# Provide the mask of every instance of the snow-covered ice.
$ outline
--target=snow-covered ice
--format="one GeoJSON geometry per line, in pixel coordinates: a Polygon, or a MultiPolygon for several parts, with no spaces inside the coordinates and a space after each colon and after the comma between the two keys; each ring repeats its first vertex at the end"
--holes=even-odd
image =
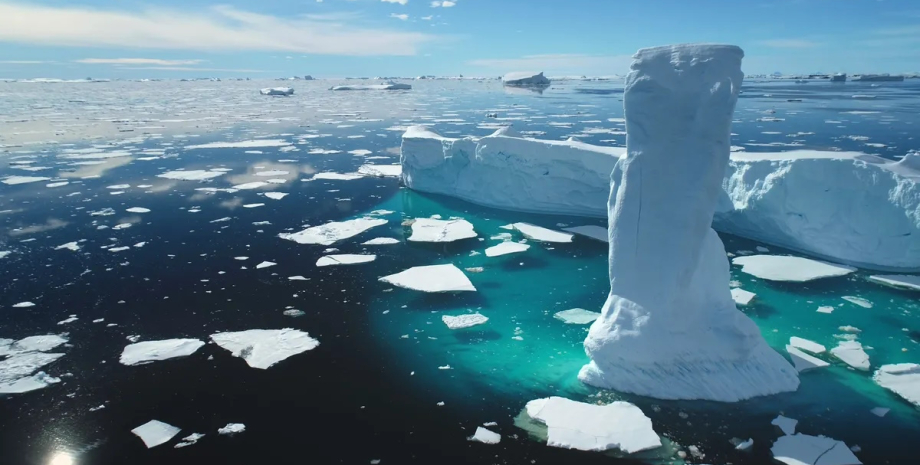
{"type": "Polygon", "coordinates": [[[147,208],[141,207],[130,207],[132,208],[127,208],[126,211],[132,213],[149,213],[151,210],[147,208]]]}
{"type": "Polygon", "coordinates": [[[385,219],[365,217],[339,222],[331,222],[323,225],[311,227],[296,233],[283,233],[279,234],[280,238],[293,241],[302,244],[332,245],[336,242],[356,236],[370,229],[388,223],[385,219]]]}
{"type": "Polygon", "coordinates": [[[11,306],[14,308],[26,308],[35,306],[36,304],[30,301],[23,301],[25,302],[20,302],[11,306]]]}
{"type": "Polygon", "coordinates": [[[568,324],[573,324],[584,325],[592,323],[602,315],[600,313],[594,312],[579,308],[574,308],[567,310],[561,311],[554,314],[554,318],[558,319],[568,324]]]}
{"type": "Polygon", "coordinates": [[[380,281],[388,283],[398,287],[424,292],[434,293],[447,292],[459,292],[466,291],[475,292],[476,289],[464,273],[458,268],[452,264],[437,265],[413,267],[399,273],[379,278],[380,281]]]}
{"type": "Polygon", "coordinates": [[[178,170],[176,171],[170,171],[157,175],[157,177],[174,180],[181,180],[200,181],[212,179],[227,174],[222,171],[192,170],[178,170]]]}
{"type": "Polygon", "coordinates": [[[856,271],[854,267],[840,265],[794,256],[760,255],[750,255],[733,258],[732,264],[742,266],[743,272],[765,280],[778,281],[804,282],[824,278],[845,276],[856,271]]]}
{"type": "Polygon", "coordinates": [[[903,398],[914,405],[920,408],[920,364],[908,363],[883,365],[874,373],[873,380],[880,386],[889,390],[903,398]]]}
{"type": "Polygon", "coordinates": [[[70,242],[54,247],[54,250],[64,250],[79,251],[80,247],[77,241],[72,241],[74,242],[70,242]]]}
{"type": "Polygon", "coordinates": [[[210,336],[211,340],[219,346],[231,352],[233,356],[243,358],[249,366],[254,368],[265,369],[294,355],[316,348],[320,344],[317,340],[310,337],[307,333],[297,330],[287,328],[279,330],[249,330],[237,332],[229,332],[217,333],[210,336]]]}
{"type": "Polygon", "coordinates": [[[0,181],[1,182],[8,185],[15,185],[46,181],[51,180],[51,178],[45,177],[18,176],[17,176],[9,176],[0,181]]]}
{"type": "Polygon", "coordinates": [[[531,401],[526,404],[526,413],[530,418],[546,425],[548,430],[547,446],[588,451],[605,451],[611,449],[618,449],[626,453],[633,453],[662,446],[660,438],[653,428],[651,420],[636,406],[627,402],[615,402],[605,405],[588,404],[559,397],[550,397],[531,401]]]}
{"type": "Polygon", "coordinates": [[[272,88],[266,88],[260,89],[260,95],[277,96],[289,96],[294,94],[294,89],[289,87],[276,87],[272,88]]]}
{"type": "Polygon", "coordinates": [[[756,295],[757,294],[738,288],[732,288],[731,291],[731,295],[733,300],[736,304],[744,306],[749,305],[756,295]]]}
{"type": "Polygon", "coordinates": [[[181,448],[193,445],[197,443],[201,439],[206,435],[204,434],[196,433],[192,433],[192,434],[182,439],[182,441],[176,444],[173,448],[181,448]]]}
{"type": "Polygon", "coordinates": [[[498,444],[501,439],[501,435],[483,427],[477,427],[474,435],[468,438],[471,441],[479,442],[487,444],[498,444]]]}
{"type": "Polygon", "coordinates": [[[244,432],[246,428],[244,424],[240,423],[230,423],[223,427],[218,429],[218,434],[223,435],[231,435],[238,434],[244,432]]]}
{"type": "Polygon", "coordinates": [[[363,242],[362,245],[390,245],[399,244],[400,242],[399,240],[392,238],[383,237],[379,237],[363,242]]]}
{"type": "Polygon", "coordinates": [[[730,45],[677,45],[640,50],[634,57],[624,93],[628,154],[620,159],[611,176],[609,211],[609,263],[610,293],[598,319],[592,325],[584,344],[591,361],[580,370],[579,379],[594,386],[665,399],[697,399],[731,402],[798,389],[798,372],[765,342],[756,324],[736,308],[728,284],[731,276],[724,246],[711,225],[729,155],[730,124],[743,76],[741,69],[742,49],[730,45]]]}
{"type": "Polygon", "coordinates": [[[279,192],[265,192],[263,195],[268,198],[274,200],[280,200],[290,194],[279,192]]]}
{"type": "Polygon", "coordinates": [[[185,146],[184,149],[188,150],[197,149],[233,148],[251,148],[274,147],[280,147],[292,145],[291,143],[282,139],[258,139],[254,140],[250,140],[231,142],[214,142],[203,144],[185,146]]]}
{"type": "Polygon", "coordinates": [[[315,173],[311,179],[312,180],[341,180],[346,181],[360,179],[366,177],[362,174],[356,173],[346,173],[324,172],[315,173]]]}
{"type": "Polygon", "coordinates": [[[518,222],[513,224],[514,228],[523,234],[527,238],[543,242],[564,243],[572,242],[573,234],[565,233],[527,223],[518,222]]]}
{"type": "Polygon", "coordinates": [[[477,237],[472,224],[466,220],[458,219],[445,220],[428,218],[419,218],[414,220],[411,226],[412,233],[408,239],[411,242],[450,242],[477,237]]]}
{"type": "Polygon", "coordinates": [[[442,321],[446,324],[449,329],[462,329],[483,324],[487,322],[489,318],[479,313],[475,313],[473,314],[467,314],[455,316],[446,315],[442,316],[442,321]]]}
{"type": "Polygon", "coordinates": [[[488,257],[495,257],[510,254],[523,252],[529,249],[531,245],[518,243],[516,242],[507,241],[485,249],[485,255],[488,257]]]}
{"type": "Polygon", "coordinates": [[[830,350],[831,354],[838,358],[851,367],[861,370],[868,370],[870,367],[870,362],[868,354],[864,350],[862,345],[857,341],[840,341],[838,346],[830,350]]]}
{"type": "Polygon", "coordinates": [[[123,351],[120,358],[120,363],[127,365],[135,365],[174,358],[190,356],[206,343],[197,339],[168,339],[170,340],[148,341],[140,342],[126,346],[123,351]]]}
{"type": "Polygon", "coordinates": [[[182,430],[179,428],[157,420],[152,420],[131,430],[131,432],[137,436],[143,441],[147,448],[152,448],[168,442],[182,430]]]}
{"type": "Polygon", "coordinates": [[[842,296],[841,299],[845,300],[855,305],[865,308],[872,308],[873,304],[869,301],[863,298],[854,296],[842,296]]]}
{"type": "Polygon", "coordinates": [[[368,263],[373,261],[376,259],[376,255],[368,254],[340,254],[338,255],[327,255],[319,258],[316,263],[316,267],[321,267],[339,265],[350,265],[368,263]]]}
{"type": "Polygon", "coordinates": [[[365,176],[376,177],[400,177],[402,172],[402,166],[398,164],[394,165],[373,165],[367,164],[359,167],[357,173],[365,176]]]}
{"type": "Polygon", "coordinates": [[[814,436],[806,435],[801,434],[781,436],[773,445],[771,449],[774,460],[787,465],[858,465],[863,464],[843,442],[823,436],[814,436]]]}
{"type": "Polygon", "coordinates": [[[258,269],[262,269],[274,266],[277,264],[274,262],[266,261],[264,261],[260,263],[254,268],[258,269]]]}
{"type": "Polygon", "coordinates": [[[914,275],[874,275],[868,277],[868,280],[874,282],[888,286],[898,288],[912,290],[920,290],[920,276],[914,275]]]}

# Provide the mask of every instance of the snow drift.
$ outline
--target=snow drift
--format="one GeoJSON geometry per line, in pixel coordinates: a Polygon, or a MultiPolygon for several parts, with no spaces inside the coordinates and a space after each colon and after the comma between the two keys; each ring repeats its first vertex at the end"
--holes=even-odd
{"type": "Polygon", "coordinates": [[[724,45],[678,45],[639,50],[635,56],[626,83],[624,98],[628,148],[612,172],[609,201],[609,274],[611,290],[600,316],[592,325],[584,344],[591,361],[578,374],[583,382],[599,387],[664,399],[698,399],[732,402],[754,397],[796,390],[799,383],[796,370],[766,343],[755,323],[736,308],[729,287],[729,266],[723,244],[711,226],[730,152],[730,123],[743,77],[740,66],[744,51],[737,47],[724,45]]]}

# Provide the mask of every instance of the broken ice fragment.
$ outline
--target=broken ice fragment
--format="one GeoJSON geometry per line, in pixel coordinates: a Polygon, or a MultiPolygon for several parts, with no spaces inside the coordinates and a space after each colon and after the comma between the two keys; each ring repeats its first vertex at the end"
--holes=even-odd
{"type": "Polygon", "coordinates": [[[568,324],[573,324],[584,325],[589,324],[596,320],[600,315],[600,313],[594,312],[579,308],[575,308],[567,310],[561,311],[554,314],[554,318],[561,320],[568,324]]]}
{"type": "Polygon", "coordinates": [[[446,324],[449,329],[461,329],[483,324],[487,322],[488,318],[478,312],[473,314],[468,314],[456,316],[452,316],[446,315],[442,316],[442,321],[446,324]]]}
{"type": "Polygon", "coordinates": [[[898,395],[915,406],[920,407],[920,364],[906,363],[883,365],[874,373],[873,378],[876,384],[898,395]]]}
{"type": "Polygon", "coordinates": [[[734,288],[730,290],[733,301],[738,305],[746,306],[752,301],[756,294],[739,288],[734,288]]]}
{"type": "Polygon", "coordinates": [[[874,282],[888,286],[902,289],[913,290],[920,290],[920,276],[914,275],[875,275],[869,276],[868,280],[874,282]]]}
{"type": "Polygon", "coordinates": [[[562,243],[567,243],[572,242],[573,235],[537,226],[527,223],[513,223],[514,228],[521,232],[527,238],[543,242],[562,243]]]}
{"type": "Polygon", "coordinates": [[[829,263],[800,257],[768,255],[752,255],[741,257],[737,257],[732,260],[733,264],[742,266],[742,272],[749,274],[762,279],[776,281],[804,282],[824,278],[844,276],[856,271],[856,269],[848,266],[829,263]]]}
{"type": "Polygon", "coordinates": [[[404,288],[418,291],[435,293],[440,292],[447,292],[476,291],[476,289],[462,271],[452,264],[421,266],[408,269],[399,273],[379,278],[380,281],[404,288]]]}
{"type": "Polygon", "coordinates": [[[147,341],[131,344],[125,347],[120,358],[120,363],[129,366],[187,356],[191,355],[204,345],[204,342],[197,339],[168,339],[170,340],[151,341],[147,341]]]}
{"type": "Polygon", "coordinates": [[[75,242],[70,242],[54,247],[54,250],[60,250],[64,249],[74,251],[78,251],[80,250],[80,246],[79,246],[77,241],[73,241],[75,242]]]}
{"type": "Polygon", "coordinates": [[[245,425],[241,423],[229,423],[224,427],[218,429],[218,433],[222,435],[232,435],[241,433],[245,431],[245,425]]]}
{"type": "Polygon", "coordinates": [[[233,356],[243,358],[249,366],[254,368],[265,369],[294,355],[316,348],[320,344],[317,340],[310,337],[307,333],[297,330],[287,328],[279,330],[251,330],[236,332],[217,333],[210,336],[213,342],[231,352],[233,356]]]}
{"type": "Polygon", "coordinates": [[[337,265],[349,265],[366,263],[374,261],[376,259],[376,255],[351,254],[341,254],[339,255],[327,255],[319,258],[316,264],[317,267],[321,267],[337,265]]]}
{"type": "Polygon", "coordinates": [[[843,361],[848,365],[859,370],[868,370],[870,366],[869,357],[863,349],[862,345],[856,341],[841,341],[836,348],[829,350],[833,355],[843,361]]]}
{"type": "Polygon", "coordinates": [[[273,266],[277,265],[276,264],[276,263],[268,261],[264,261],[260,263],[254,268],[259,269],[261,269],[273,266]]]}
{"type": "Polygon", "coordinates": [[[782,436],[775,442],[771,449],[773,457],[776,461],[789,465],[858,465],[862,463],[843,442],[823,436],[810,436],[801,434],[782,436]]]}
{"type": "Polygon", "coordinates": [[[593,225],[587,225],[581,226],[563,228],[563,230],[569,232],[599,241],[608,242],[608,231],[605,227],[593,225]]]}
{"type": "Polygon", "coordinates": [[[393,238],[381,237],[366,241],[361,245],[391,245],[398,244],[401,242],[398,240],[393,238]]]}
{"type": "Polygon", "coordinates": [[[530,245],[508,241],[488,248],[484,251],[487,257],[495,257],[510,254],[523,252],[529,249],[530,245]]]}
{"type": "Polygon", "coordinates": [[[126,209],[127,212],[134,213],[148,213],[152,210],[146,208],[140,207],[133,207],[126,209]]]}
{"type": "Polygon", "coordinates": [[[181,448],[196,444],[198,440],[202,439],[206,435],[198,433],[194,433],[182,439],[182,441],[174,446],[174,448],[181,448]]]}
{"type": "Polygon", "coordinates": [[[180,428],[175,427],[166,423],[155,420],[152,420],[130,431],[140,438],[149,449],[165,443],[172,439],[177,434],[181,431],[180,428]]]}
{"type": "Polygon", "coordinates": [[[13,305],[12,307],[15,308],[23,308],[32,307],[36,305],[33,302],[27,301],[23,302],[21,302],[13,305]]]}
{"type": "Polygon", "coordinates": [[[425,218],[421,218],[414,220],[411,227],[412,233],[408,240],[411,242],[452,242],[464,239],[473,238],[477,237],[477,233],[473,230],[473,225],[467,221],[462,219],[444,220],[425,218]]]}
{"type": "Polygon", "coordinates": [[[787,345],[786,349],[789,354],[794,366],[799,373],[818,368],[829,366],[829,363],[812,356],[796,347],[792,345],[787,345]]]}
{"type": "Polygon", "coordinates": [[[473,436],[469,437],[468,440],[473,441],[480,442],[486,444],[498,444],[501,439],[501,435],[497,433],[491,431],[483,427],[477,427],[476,431],[473,436]]]}
{"type": "Polygon", "coordinates": [[[812,341],[805,339],[797,337],[791,337],[789,344],[797,348],[810,352],[814,354],[820,354],[826,352],[826,347],[822,345],[812,341]]]}
{"type": "Polygon", "coordinates": [[[376,218],[359,218],[340,222],[332,222],[319,226],[311,227],[296,233],[285,233],[279,234],[280,238],[293,241],[302,244],[307,244],[330,245],[336,242],[353,237],[370,229],[387,223],[387,220],[376,218]]]}
{"type": "Polygon", "coordinates": [[[795,433],[795,429],[798,422],[797,420],[780,415],[770,422],[771,424],[778,427],[785,435],[791,435],[795,433]]]}
{"type": "Polygon", "coordinates": [[[865,308],[872,308],[873,304],[867,300],[863,298],[852,296],[843,296],[842,299],[859,306],[865,308]]]}
{"type": "Polygon", "coordinates": [[[661,447],[661,440],[653,428],[651,420],[637,407],[631,403],[619,401],[606,405],[597,405],[578,402],[559,397],[551,397],[531,401],[526,404],[525,412],[532,419],[546,425],[548,430],[547,446],[590,451],[603,451],[611,449],[618,449],[626,453],[632,453],[661,447]]]}
{"type": "Polygon", "coordinates": [[[215,178],[223,175],[226,173],[222,171],[188,170],[190,171],[181,170],[176,171],[170,171],[157,175],[157,177],[174,180],[187,180],[200,181],[215,178]]]}
{"type": "Polygon", "coordinates": [[[285,193],[277,192],[267,192],[263,194],[263,195],[268,198],[274,200],[280,200],[289,194],[285,193]]]}

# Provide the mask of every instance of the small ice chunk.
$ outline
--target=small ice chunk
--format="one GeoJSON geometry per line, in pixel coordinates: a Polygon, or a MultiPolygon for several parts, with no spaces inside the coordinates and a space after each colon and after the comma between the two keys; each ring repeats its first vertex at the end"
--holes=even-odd
{"type": "Polygon", "coordinates": [[[13,305],[12,307],[15,308],[25,308],[32,307],[36,305],[35,303],[29,301],[25,301],[13,305]]]}
{"type": "Polygon", "coordinates": [[[749,450],[753,445],[755,441],[751,438],[748,439],[748,440],[738,443],[735,447],[736,450],[743,451],[749,450]]]}
{"type": "Polygon", "coordinates": [[[305,315],[305,314],[306,313],[301,310],[295,309],[288,309],[283,312],[283,315],[293,317],[299,317],[305,315]]]}
{"type": "Polygon", "coordinates": [[[258,269],[262,269],[277,265],[276,264],[276,263],[268,261],[264,261],[260,263],[254,268],[258,269]]]}
{"type": "Polygon", "coordinates": [[[268,96],[288,96],[293,95],[295,89],[288,87],[276,87],[274,88],[266,88],[260,89],[260,94],[268,96]]]}
{"type": "Polygon", "coordinates": [[[857,270],[848,266],[835,264],[793,256],[759,255],[750,255],[731,259],[733,264],[742,266],[742,272],[749,274],[762,279],[777,281],[804,282],[823,278],[844,276],[857,270]]]}
{"type": "Polygon", "coordinates": [[[125,347],[120,358],[120,363],[130,366],[181,357],[185,357],[192,354],[205,344],[203,341],[196,339],[168,339],[170,340],[147,341],[131,344],[125,347]]]}
{"type": "Polygon", "coordinates": [[[531,245],[508,241],[510,242],[503,242],[497,245],[490,247],[485,250],[485,255],[488,257],[494,257],[516,253],[520,253],[529,249],[531,245]]]}
{"type": "Polygon", "coordinates": [[[74,242],[70,242],[54,247],[54,250],[65,250],[63,249],[74,251],[79,251],[80,247],[77,241],[72,241],[74,242]]]}
{"type": "Polygon", "coordinates": [[[181,429],[163,422],[152,420],[130,431],[141,439],[149,449],[150,448],[166,443],[181,431],[181,429]]]}
{"type": "Polygon", "coordinates": [[[829,366],[830,364],[807,353],[792,345],[787,345],[786,349],[789,354],[794,366],[799,373],[818,368],[829,366]]]}
{"type": "Polygon", "coordinates": [[[418,291],[435,293],[440,292],[453,292],[470,291],[475,293],[476,289],[463,272],[451,263],[443,265],[421,266],[408,269],[399,273],[379,278],[379,280],[395,286],[418,291]]]}
{"type": "Polygon", "coordinates": [[[232,189],[243,190],[248,190],[257,189],[265,186],[270,184],[268,182],[257,181],[253,182],[245,183],[232,186],[232,189]]]}
{"type": "Polygon", "coordinates": [[[181,448],[189,446],[196,444],[198,440],[202,439],[206,434],[194,433],[182,439],[182,441],[174,446],[174,448],[181,448]]]}
{"type": "Polygon", "coordinates": [[[287,328],[279,330],[251,330],[236,332],[215,333],[210,336],[213,342],[231,352],[233,356],[243,358],[250,367],[262,369],[266,369],[277,363],[297,354],[314,349],[319,345],[318,341],[302,331],[287,328]]]}
{"type": "Polygon", "coordinates": [[[879,417],[884,417],[890,410],[889,408],[875,407],[870,410],[871,413],[879,417]]]}
{"type": "Polygon", "coordinates": [[[151,210],[147,208],[139,207],[133,207],[126,209],[127,212],[134,213],[149,213],[151,210]]]}
{"type": "Polygon", "coordinates": [[[872,308],[873,304],[869,301],[863,298],[852,296],[843,296],[842,299],[859,306],[865,308],[872,308]]]}
{"type": "Polygon", "coordinates": [[[527,238],[543,242],[564,243],[568,243],[572,242],[573,234],[565,233],[541,227],[527,223],[513,223],[514,228],[521,232],[527,238]]]}
{"type": "Polygon", "coordinates": [[[318,267],[330,266],[337,265],[349,265],[367,263],[374,261],[376,259],[376,255],[359,254],[341,254],[339,255],[327,255],[319,258],[315,265],[318,267]]]}
{"type": "Polygon", "coordinates": [[[70,317],[64,320],[57,322],[58,325],[62,325],[71,323],[76,321],[79,319],[75,315],[71,315],[70,317]]]}
{"type": "Polygon", "coordinates": [[[483,427],[477,427],[476,431],[473,436],[469,437],[468,440],[473,441],[479,442],[487,444],[499,444],[501,437],[501,435],[487,429],[483,427]]]}
{"type": "Polygon", "coordinates": [[[754,298],[757,294],[738,288],[731,289],[731,294],[732,298],[737,305],[745,306],[749,304],[754,298]]]}
{"type": "Polygon", "coordinates": [[[284,176],[290,174],[290,171],[278,170],[269,170],[265,171],[261,171],[254,173],[255,176],[266,177],[271,177],[284,176]]]}
{"type": "Polygon", "coordinates": [[[245,425],[241,423],[229,423],[224,427],[218,429],[218,434],[225,435],[233,435],[241,433],[245,431],[245,425]]]}
{"type": "Polygon", "coordinates": [[[274,200],[280,200],[290,194],[279,192],[265,192],[263,195],[268,198],[274,200]]]}
{"type": "Polygon", "coordinates": [[[254,203],[250,204],[245,204],[241,206],[244,208],[254,208],[261,207],[265,205],[264,203],[254,203]]]}
{"type": "Polygon", "coordinates": [[[810,436],[801,434],[782,436],[773,444],[771,450],[774,460],[789,465],[858,465],[862,463],[843,442],[823,436],[810,436]]]}
{"type": "Polygon", "coordinates": [[[467,221],[462,219],[444,220],[425,218],[418,218],[412,224],[412,234],[407,240],[411,242],[452,242],[465,239],[477,237],[477,233],[473,230],[473,225],[467,221]]]}
{"type": "Polygon", "coordinates": [[[450,330],[468,328],[474,326],[483,324],[487,322],[489,318],[479,313],[475,313],[473,314],[468,314],[456,316],[452,316],[446,315],[442,316],[442,320],[450,330]]]}
{"type": "Polygon", "coordinates": [[[869,356],[868,356],[859,342],[855,341],[840,341],[838,346],[830,350],[833,355],[843,361],[848,365],[859,370],[868,370],[870,366],[869,356]]]}
{"type": "Polygon", "coordinates": [[[398,244],[401,242],[398,240],[393,238],[381,237],[366,241],[361,245],[391,245],[398,244]]]}
{"type": "Polygon", "coordinates": [[[834,307],[830,306],[819,306],[819,307],[816,311],[819,313],[829,314],[833,312],[834,311],[834,307]]]}
{"type": "Polygon", "coordinates": [[[608,228],[594,225],[586,225],[584,226],[580,226],[564,228],[562,230],[589,238],[604,242],[608,242],[608,228]]]}
{"type": "Polygon", "coordinates": [[[534,420],[546,425],[548,429],[547,446],[590,451],[603,451],[616,448],[626,453],[632,453],[655,448],[662,446],[660,438],[653,428],[651,420],[637,407],[631,403],[619,401],[606,405],[598,405],[578,402],[559,397],[550,397],[527,402],[525,409],[527,415],[534,420]]]}
{"type": "Polygon", "coordinates": [[[567,310],[561,311],[554,314],[554,318],[561,320],[567,324],[587,325],[591,323],[600,317],[600,313],[594,312],[579,308],[575,308],[567,310]]]}
{"type": "Polygon", "coordinates": [[[789,344],[795,347],[812,353],[813,354],[820,354],[826,352],[826,347],[822,345],[812,341],[805,339],[797,337],[791,337],[789,344]]]}
{"type": "Polygon", "coordinates": [[[292,276],[288,277],[289,280],[294,281],[305,281],[309,279],[299,275],[296,276],[292,276]]]}
{"type": "Polygon", "coordinates": [[[770,422],[771,424],[778,427],[785,435],[790,435],[795,434],[795,430],[798,420],[797,420],[780,415],[770,422]]]}
{"type": "Polygon", "coordinates": [[[386,219],[364,217],[340,222],[332,222],[319,226],[311,227],[296,233],[285,233],[279,234],[280,238],[293,241],[302,244],[307,244],[330,245],[341,240],[348,239],[364,232],[370,229],[387,223],[386,219]]]}
{"type": "Polygon", "coordinates": [[[913,290],[920,290],[920,276],[916,275],[875,275],[869,276],[868,280],[874,282],[888,286],[902,289],[913,290]]]}
{"type": "Polygon", "coordinates": [[[356,173],[344,173],[346,174],[331,172],[320,172],[322,173],[317,173],[309,180],[340,180],[344,181],[353,180],[364,178],[364,175],[356,173]]]}
{"type": "Polygon", "coordinates": [[[891,391],[916,406],[920,408],[920,364],[908,363],[883,365],[873,374],[873,380],[880,386],[891,391]]]}

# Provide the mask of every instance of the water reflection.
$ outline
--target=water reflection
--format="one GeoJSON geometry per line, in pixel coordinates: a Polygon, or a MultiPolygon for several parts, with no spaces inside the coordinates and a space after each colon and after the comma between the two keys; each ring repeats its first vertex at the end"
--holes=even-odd
{"type": "Polygon", "coordinates": [[[72,455],[67,452],[60,451],[53,453],[50,459],[47,463],[49,465],[74,465],[75,461],[72,455]]]}

